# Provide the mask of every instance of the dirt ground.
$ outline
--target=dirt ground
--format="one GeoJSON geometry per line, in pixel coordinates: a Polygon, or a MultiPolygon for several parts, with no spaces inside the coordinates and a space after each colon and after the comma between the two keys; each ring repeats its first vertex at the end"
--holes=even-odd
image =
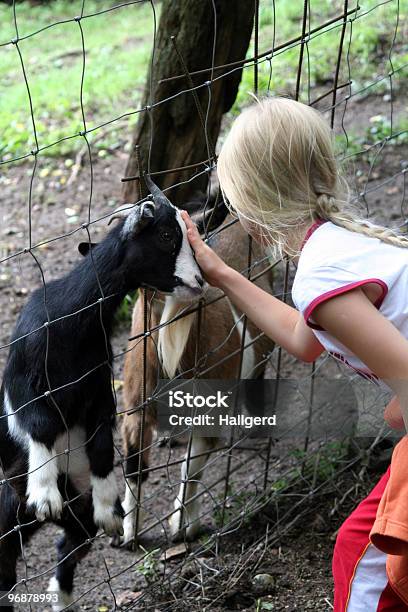
{"type": "MultiPolygon", "coordinates": [[[[362,496],[384,466],[377,464],[374,473],[367,473],[344,503],[332,513],[343,491],[335,489],[304,509],[305,513],[292,529],[277,538],[275,509],[264,508],[248,522],[219,540],[216,556],[213,548],[195,555],[197,562],[184,554],[176,555],[165,566],[159,561],[149,568],[138,561],[140,553],[111,548],[107,537],[99,536],[77,574],[76,593],[81,596],[79,609],[106,612],[116,609],[155,610],[286,610],[309,610],[323,611],[332,609],[332,586],[330,563],[335,534],[342,520],[362,496]],[[266,573],[273,577],[265,590],[253,586],[254,573],[266,573]],[[161,587],[149,589],[144,600],[136,604],[137,597],[157,578],[161,587]],[[275,533],[269,540],[267,532],[275,533]]],[[[90,171],[86,162],[78,177],[70,183],[72,165],[64,159],[52,160],[39,158],[32,186],[32,210],[31,245],[41,244],[34,250],[36,260],[27,252],[14,257],[30,243],[28,221],[30,181],[33,169],[32,163],[2,167],[0,175],[0,259],[6,259],[0,266],[0,368],[4,367],[12,328],[20,310],[33,288],[41,284],[41,268],[46,281],[61,275],[79,260],[77,244],[88,237],[80,225],[87,221],[89,207],[91,220],[104,216],[120,203],[120,178],[125,170],[126,154],[114,150],[105,157],[95,157],[93,165],[93,193],[91,205],[89,201],[90,171]]],[[[369,210],[381,221],[398,225],[405,203],[404,175],[400,174],[394,181],[381,185],[388,178],[404,169],[408,163],[408,147],[386,146],[370,171],[370,163],[363,159],[356,160],[353,171],[358,189],[367,192],[365,199],[369,210]]],[[[54,541],[58,531],[53,525],[45,525],[24,549],[25,559],[19,563],[19,578],[26,577],[30,588],[38,592],[45,589],[55,564],[54,541]]],[[[151,473],[145,492],[148,522],[170,511],[175,485],[179,480],[179,466],[151,473]]],[[[238,488],[247,482],[246,494],[256,491],[262,465],[256,447],[235,452],[236,470],[233,485],[238,488]]],[[[384,104],[382,98],[371,97],[362,103],[350,103],[347,115],[348,129],[360,122],[368,123],[371,114],[378,114],[384,104]]],[[[222,482],[203,496],[204,530],[200,540],[190,545],[190,552],[205,546],[206,535],[214,532],[216,522],[212,509],[213,500],[223,493],[222,482]]],[[[128,329],[122,325],[117,327],[113,340],[116,378],[122,380],[123,352],[126,348],[128,329]]],[[[142,541],[148,551],[172,547],[167,540],[166,524],[160,522],[142,541]]],[[[184,447],[155,449],[153,464],[158,465],[182,456],[184,447]]],[[[282,376],[300,376],[306,371],[284,354],[282,376]]],[[[225,472],[225,457],[214,463],[208,482],[217,481],[225,472]]],[[[91,240],[96,240],[106,232],[106,220],[90,225],[91,240]]],[[[120,443],[118,435],[117,475],[121,478],[120,443]]],[[[401,103],[394,112],[404,112],[401,103]]],[[[351,483],[357,474],[349,473],[351,483]]],[[[120,388],[117,405],[121,407],[120,388]]]]}

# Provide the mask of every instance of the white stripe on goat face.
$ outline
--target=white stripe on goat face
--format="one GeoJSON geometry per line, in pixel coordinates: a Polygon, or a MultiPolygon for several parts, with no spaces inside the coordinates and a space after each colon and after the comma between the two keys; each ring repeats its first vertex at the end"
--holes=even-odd
{"type": "Polygon", "coordinates": [[[191,289],[196,290],[196,297],[200,297],[202,290],[202,274],[194,258],[193,252],[189,243],[186,226],[181,216],[179,209],[175,208],[176,214],[176,219],[180,227],[182,234],[182,240],[181,247],[176,259],[175,270],[175,274],[187,287],[177,287],[174,293],[174,297],[181,300],[186,299],[191,300],[193,297],[191,289]]]}

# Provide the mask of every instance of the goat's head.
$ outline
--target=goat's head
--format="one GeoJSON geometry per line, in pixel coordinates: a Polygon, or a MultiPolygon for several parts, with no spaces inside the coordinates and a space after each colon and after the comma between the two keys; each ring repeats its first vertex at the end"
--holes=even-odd
{"type": "Polygon", "coordinates": [[[146,177],[146,184],[151,193],[152,198],[135,207],[127,204],[114,213],[112,218],[123,217],[120,232],[120,236],[126,245],[126,250],[124,264],[127,276],[131,284],[135,278],[144,286],[152,288],[173,296],[178,300],[185,301],[196,298],[203,293],[205,283],[188,241],[185,225],[179,211],[150,178],[146,177]]]}

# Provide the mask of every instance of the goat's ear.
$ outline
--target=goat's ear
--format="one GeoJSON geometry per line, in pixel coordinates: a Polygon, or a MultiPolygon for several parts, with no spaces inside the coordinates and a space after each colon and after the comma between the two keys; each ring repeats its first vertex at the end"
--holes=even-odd
{"type": "Polygon", "coordinates": [[[125,223],[125,227],[129,233],[131,233],[134,235],[139,234],[142,230],[153,222],[155,217],[155,204],[150,201],[144,202],[131,213],[128,217],[125,223]]]}
{"type": "Polygon", "coordinates": [[[81,242],[78,246],[78,250],[81,255],[85,257],[89,252],[92,249],[96,246],[97,246],[97,243],[81,242]]]}

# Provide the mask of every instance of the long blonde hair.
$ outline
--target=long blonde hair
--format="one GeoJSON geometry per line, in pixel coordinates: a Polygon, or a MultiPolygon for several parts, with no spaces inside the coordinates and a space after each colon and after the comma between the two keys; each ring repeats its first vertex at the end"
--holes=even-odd
{"type": "Polygon", "coordinates": [[[408,239],[391,230],[359,217],[356,208],[351,204],[347,184],[340,175],[335,156],[330,128],[319,112],[311,107],[287,98],[277,97],[266,97],[260,99],[243,111],[233,124],[219,155],[217,167],[221,188],[226,199],[241,218],[260,229],[273,249],[281,254],[296,255],[291,246],[291,237],[304,225],[320,219],[330,221],[339,226],[383,241],[401,247],[408,247],[408,239]]]}

